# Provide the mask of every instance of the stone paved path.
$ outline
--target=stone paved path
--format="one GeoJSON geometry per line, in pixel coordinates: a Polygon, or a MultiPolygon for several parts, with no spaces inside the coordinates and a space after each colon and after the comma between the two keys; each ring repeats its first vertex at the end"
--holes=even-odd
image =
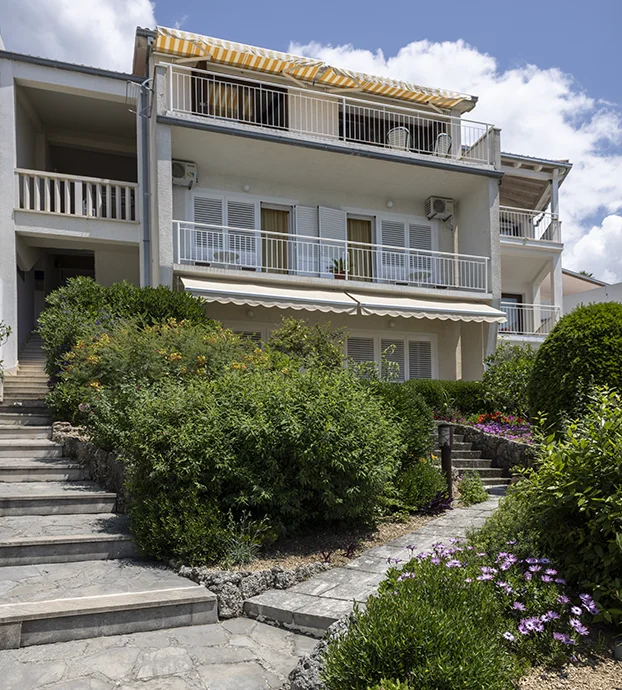
{"type": "Polygon", "coordinates": [[[388,569],[397,563],[410,560],[413,553],[429,549],[434,543],[464,536],[469,528],[481,526],[485,520],[497,507],[500,496],[492,496],[486,502],[469,507],[452,510],[413,533],[398,538],[384,545],[369,550],[343,567],[331,569],[287,590],[269,590],[245,602],[244,611],[247,616],[319,637],[332,623],[352,609],[353,601],[364,602],[376,589],[388,569]]]}
{"type": "Polygon", "coordinates": [[[310,652],[316,643],[314,639],[244,618],[238,618],[216,624],[180,628],[27,647],[22,649],[0,651],[0,687],[6,690],[258,690],[280,688],[302,654],[310,652]]]}

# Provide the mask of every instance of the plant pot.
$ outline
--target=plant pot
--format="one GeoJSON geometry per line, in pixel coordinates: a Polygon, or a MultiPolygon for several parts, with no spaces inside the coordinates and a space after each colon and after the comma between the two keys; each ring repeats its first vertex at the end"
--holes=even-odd
{"type": "Polygon", "coordinates": [[[341,280],[345,280],[346,276],[345,271],[343,272],[334,272],[333,274],[335,279],[341,280]]]}

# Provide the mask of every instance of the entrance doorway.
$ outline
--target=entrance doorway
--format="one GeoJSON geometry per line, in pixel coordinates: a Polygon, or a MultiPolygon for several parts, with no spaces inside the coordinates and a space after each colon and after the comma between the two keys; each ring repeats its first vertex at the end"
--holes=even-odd
{"type": "Polygon", "coordinates": [[[372,220],[367,218],[351,217],[347,217],[347,224],[348,255],[349,275],[353,280],[360,280],[368,282],[372,280],[373,251],[371,246],[372,242],[372,220]]]}
{"type": "Polygon", "coordinates": [[[262,248],[262,267],[264,271],[275,273],[287,273],[289,268],[288,255],[288,237],[290,230],[290,208],[262,205],[261,212],[262,248]]]}

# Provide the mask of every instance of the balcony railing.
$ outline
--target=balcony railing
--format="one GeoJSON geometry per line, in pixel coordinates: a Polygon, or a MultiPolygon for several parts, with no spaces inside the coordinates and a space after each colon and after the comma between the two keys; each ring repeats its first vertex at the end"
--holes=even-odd
{"type": "Polygon", "coordinates": [[[561,223],[556,215],[546,212],[528,210],[501,206],[500,211],[500,232],[501,236],[544,241],[561,242],[561,223]]]}
{"type": "Polygon", "coordinates": [[[137,195],[138,185],[134,183],[53,173],[42,171],[16,169],[16,208],[21,210],[109,220],[137,221],[137,195]]]}
{"type": "Polygon", "coordinates": [[[200,265],[218,268],[325,278],[333,280],[351,280],[444,289],[448,288],[488,293],[488,258],[484,257],[396,247],[298,235],[286,235],[265,231],[174,221],[175,253],[176,263],[200,265]]]}
{"type": "Polygon", "coordinates": [[[507,302],[501,301],[501,310],[507,314],[507,322],[500,325],[499,331],[504,333],[521,335],[544,336],[548,335],[560,317],[560,308],[556,306],[537,304],[531,304],[507,302]]]}
{"type": "Polygon", "coordinates": [[[168,65],[169,109],[173,112],[238,123],[260,129],[288,133],[296,137],[333,142],[345,142],[356,147],[385,148],[402,155],[425,155],[443,159],[458,160],[487,165],[492,163],[491,140],[491,125],[462,118],[418,110],[397,105],[386,106],[373,101],[287,86],[281,86],[249,79],[230,78],[225,75],[179,66],[168,65]]]}

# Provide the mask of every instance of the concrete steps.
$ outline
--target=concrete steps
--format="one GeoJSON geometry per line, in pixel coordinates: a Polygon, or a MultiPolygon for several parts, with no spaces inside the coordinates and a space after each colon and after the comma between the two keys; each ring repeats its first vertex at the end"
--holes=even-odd
{"type": "Polygon", "coordinates": [[[20,515],[50,515],[63,514],[106,513],[114,512],[116,503],[116,494],[101,491],[97,485],[89,482],[59,482],[6,482],[0,485],[0,517],[20,515]]]}
{"type": "Polygon", "coordinates": [[[0,484],[7,482],[47,482],[70,481],[81,481],[87,479],[83,466],[67,458],[52,459],[44,458],[25,459],[15,458],[2,458],[0,462],[0,484]]]}
{"type": "Polygon", "coordinates": [[[15,440],[21,439],[26,440],[30,440],[34,439],[39,440],[43,439],[50,440],[52,432],[52,427],[47,425],[20,425],[4,426],[0,420],[0,441],[8,439],[15,440]]]}
{"type": "Polygon", "coordinates": [[[61,446],[48,439],[17,438],[13,439],[0,439],[0,458],[46,458],[61,457],[63,450],[61,446]]]}

